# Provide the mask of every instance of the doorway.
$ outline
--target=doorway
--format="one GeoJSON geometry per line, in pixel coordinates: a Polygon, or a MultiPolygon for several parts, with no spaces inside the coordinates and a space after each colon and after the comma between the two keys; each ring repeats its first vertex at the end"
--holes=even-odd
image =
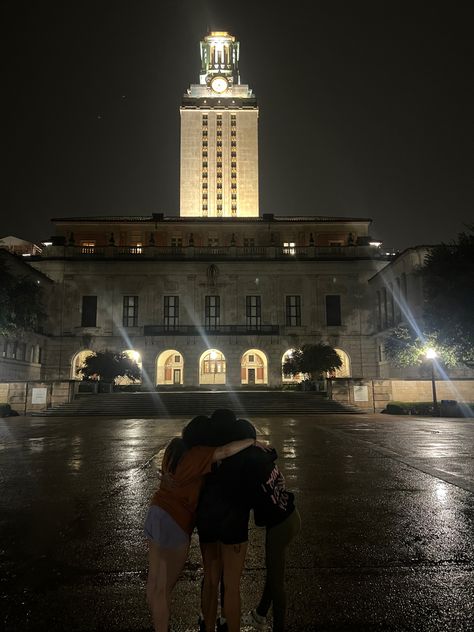
{"type": "Polygon", "coordinates": [[[256,373],[255,368],[248,368],[248,384],[251,385],[255,385],[256,375],[256,373]]]}

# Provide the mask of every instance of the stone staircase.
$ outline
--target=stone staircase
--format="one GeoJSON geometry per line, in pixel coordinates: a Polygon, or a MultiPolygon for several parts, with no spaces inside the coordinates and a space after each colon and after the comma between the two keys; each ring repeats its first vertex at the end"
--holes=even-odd
{"type": "Polygon", "coordinates": [[[311,392],[277,391],[184,391],[178,392],[115,393],[107,394],[80,394],[73,402],[55,407],[38,414],[44,416],[105,416],[128,417],[158,417],[179,416],[190,417],[200,414],[209,414],[217,408],[231,408],[238,416],[293,415],[360,413],[364,411],[357,408],[344,405],[334,401],[325,399],[324,394],[311,392]]]}

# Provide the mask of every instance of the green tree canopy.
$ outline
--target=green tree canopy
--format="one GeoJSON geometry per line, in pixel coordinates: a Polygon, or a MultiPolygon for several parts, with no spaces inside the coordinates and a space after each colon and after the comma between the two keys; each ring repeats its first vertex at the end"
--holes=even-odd
{"type": "Polygon", "coordinates": [[[78,374],[82,375],[83,379],[100,379],[105,382],[112,382],[118,377],[126,377],[135,382],[140,380],[141,376],[141,371],[136,361],[131,358],[125,353],[118,353],[108,350],[96,352],[90,355],[85,359],[84,366],[78,369],[78,374]]]}
{"type": "Polygon", "coordinates": [[[474,225],[468,227],[467,231],[460,234],[456,243],[450,244],[441,244],[431,249],[420,272],[422,276],[425,298],[424,320],[427,332],[435,338],[440,346],[451,349],[458,361],[470,366],[474,366],[474,225]]]}
{"type": "Polygon", "coordinates": [[[384,349],[385,355],[387,359],[397,366],[422,366],[427,363],[426,353],[429,348],[435,349],[439,360],[443,365],[450,367],[455,366],[458,362],[458,355],[452,346],[443,345],[435,333],[416,333],[411,329],[405,325],[400,325],[392,331],[389,337],[385,340],[384,349]]]}
{"type": "Polygon", "coordinates": [[[27,331],[40,331],[46,316],[43,305],[43,293],[42,286],[32,277],[25,275],[15,275],[4,260],[0,258],[0,335],[8,336],[27,331]]]}
{"type": "Polygon", "coordinates": [[[299,373],[308,374],[312,380],[320,377],[326,373],[334,371],[342,366],[342,360],[333,347],[323,343],[307,344],[300,348],[295,349],[291,356],[287,357],[283,364],[283,374],[286,376],[293,376],[299,373]]]}

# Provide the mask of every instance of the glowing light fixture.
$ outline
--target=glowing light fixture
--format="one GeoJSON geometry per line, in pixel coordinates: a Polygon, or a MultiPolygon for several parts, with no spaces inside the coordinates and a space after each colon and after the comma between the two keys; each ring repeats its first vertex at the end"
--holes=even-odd
{"type": "Polygon", "coordinates": [[[217,353],[215,351],[211,351],[210,354],[210,358],[211,360],[215,360],[217,357],[217,353]]]}
{"type": "Polygon", "coordinates": [[[371,241],[370,240],[369,245],[375,247],[379,247],[383,244],[382,243],[381,241],[371,241]]]}
{"type": "Polygon", "coordinates": [[[437,357],[437,353],[436,350],[430,347],[426,350],[425,355],[428,359],[433,359],[437,357]]]}

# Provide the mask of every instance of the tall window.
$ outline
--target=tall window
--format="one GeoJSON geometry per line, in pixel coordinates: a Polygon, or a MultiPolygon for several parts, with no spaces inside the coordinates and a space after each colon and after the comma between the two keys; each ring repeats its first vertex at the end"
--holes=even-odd
{"type": "Polygon", "coordinates": [[[179,296],[164,296],[164,324],[167,329],[174,329],[178,327],[179,321],[179,296]]]}
{"type": "Polygon", "coordinates": [[[220,296],[205,296],[205,325],[206,329],[217,329],[220,324],[220,296]]]}
{"type": "Polygon", "coordinates": [[[301,298],[298,294],[297,296],[286,296],[286,326],[301,326],[301,298]]]}
{"type": "Polygon", "coordinates": [[[97,315],[97,296],[83,296],[82,299],[81,322],[81,327],[96,327],[97,315]]]}
{"type": "Polygon", "coordinates": [[[138,322],[138,296],[123,296],[123,326],[128,327],[133,327],[137,326],[138,322]]]}
{"type": "Polygon", "coordinates": [[[246,324],[248,329],[259,329],[261,324],[261,296],[246,296],[246,324]]]}
{"type": "Polygon", "coordinates": [[[326,322],[327,326],[337,326],[341,325],[341,306],[340,295],[326,295],[326,322]]]}

